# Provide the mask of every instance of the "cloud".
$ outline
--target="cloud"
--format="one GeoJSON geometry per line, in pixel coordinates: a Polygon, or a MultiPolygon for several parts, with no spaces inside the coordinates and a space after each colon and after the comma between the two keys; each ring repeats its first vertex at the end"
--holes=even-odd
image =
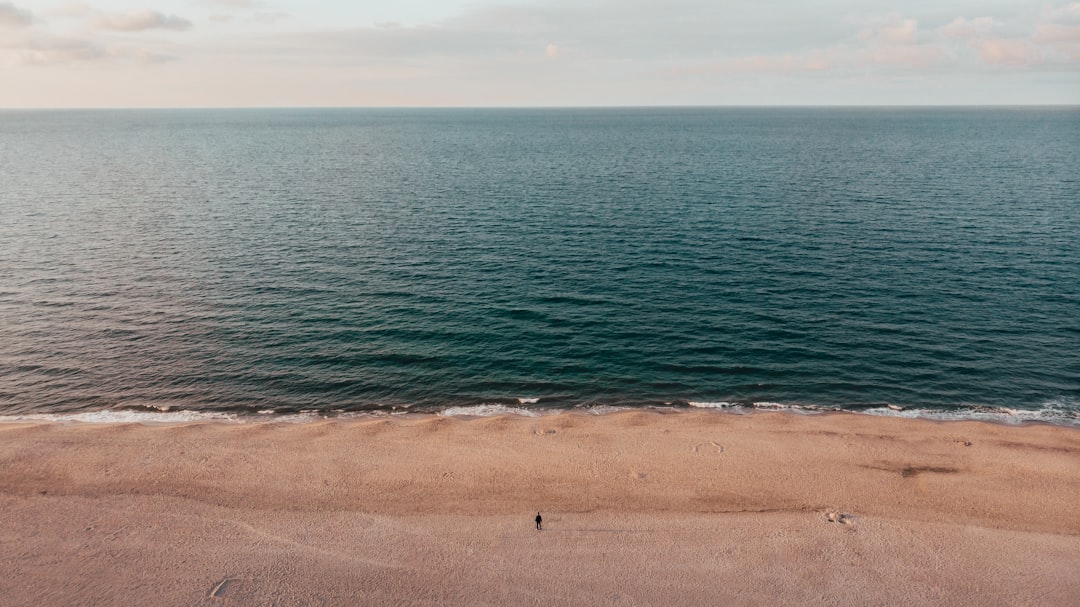
{"type": "Polygon", "coordinates": [[[185,30],[192,27],[192,23],[186,19],[173,15],[167,15],[158,11],[146,10],[140,10],[127,13],[106,15],[98,19],[95,24],[98,29],[128,32],[156,29],[175,30],[185,30]]]}
{"type": "Polygon", "coordinates": [[[1005,66],[1020,67],[1035,66],[1043,63],[1043,53],[1030,35],[1006,37],[995,33],[997,29],[995,21],[988,17],[978,17],[970,20],[963,17],[958,17],[940,29],[940,33],[946,38],[966,45],[975,51],[982,64],[989,66],[1005,66]]]}
{"type": "Polygon", "coordinates": [[[990,17],[977,17],[970,20],[962,16],[956,18],[951,22],[941,28],[940,31],[946,38],[955,39],[966,39],[981,36],[993,29],[995,25],[994,19],[990,17]]]}
{"type": "MultiPolygon", "coordinates": [[[[46,22],[0,34],[5,59],[36,65],[88,65],[122,83],[106,96],[123,99],[127,69],[105,69],[185,58],[184,64],[157,71],[163,82],[181,82],[207,103],[265,103],[248,90],[248,82],[259,82],[267,103],[371,103],[375,100],[407,100],[411,104],[568,104],[782,102],[846,102],[838,90],[855,91],[845,99],[889,101],[907,85],[891,84],[905,81],[926,94],[895,97],[897,101],[934,102],[952,94],[965,100],[998,99],[965,87],[968,82],[990,83],[980,90],[1007,91],[1011,99],[1027,98],[1023,83],[1037,82],[1059,98],[1075,97],[1076,67],[1080,60],[1080,3],[1076,0],[1015,0],[897,3],[897,13],[877,14],[874,4],[856,0],[828,0],[818,3],[724,0],[448,0],[435,11],[417,0],[340,10],[277,0],[189,0],[141,4],[156,9],[112,14],[120,0],[96,1],[110,13],[82,4],[36,9],[38,0],[0,0],[0,7],[31,6],[46,22]],[[65,41],[43,39],[15,50],[7,41],[49,33],[65,41]],[[286,18],[274,12],[285,5],[294,18],[271,25],[259,24],[286,18]],[[192,21],[205,29],[182,36],[172,32],[193,28],[192,21]],[[166,12],[181,11],[190,21],[166,12]]],[[[13,87],[0,86],[0,101],[17,98],[13,87]]],[[[39,0],[44,8],[71,0],[39,0]]],[[[32,89],[30,76],[18,90],[32,89]]]]}
{"type": "Polygon", "coordinates": [[[917,69],[931,67],[943,61],[946,56],[946,52],[942,47],[935,45],[898,45],[877,48],[861,52],[859,57],[869,63],[881,66],[890,66],[911,69],[917,69]]]}
{"type": "Polygon", "coordinates": [[[1080,2],[1059,7],[1046,7],[1041,13],[1031,41],[1042,49],[1043,59],[1049,63],[1064,64],[1073,64],[1080,63],[1080,2]]]}
{"type": "Polygon", "coordinates": [[[65,18],[84,19],[99,15],[100,12],[84,2],[69,2],[64,4],[55,6],[47,11],[48,16],[54,18],[65,18]]]}
{"type": "Polygon", "coordinates": [[[1055,23],[1040,23],[1036,28],[1033,38],[1034,41],[1041,43],[1076,43],[1080,42],[1080,26],[1076,25],[1063,25],[1055,23]]]}
{"type": "Polygon", "coordinates": [[[996,69],[1029,69],[1038,67],[1042,69],[1066,69],[1080,61],[1080,2],[1045,5],[1038,11],[1015,15],[1009,20],[984,16],[970,18],[959,16],[937,30],[943,38],[954,45],[953,50],[957,56],[963,56],[965,50],[980,65],[996,69]]]}
{"type": "Polygon", "coordinates": [[[687,74],[707,72],[738,74],[795,74],[816,71],[867,73],[872,70],[882,73],[903,71],[912,72],[958,73],[983,68],[1059,68],[1080,61],[1080,1],[1064,5],[1049,5],[1038,11],[1022,11],[1006,16],[958,16],[940,26],[928,29],[920,28],[920,19],[896,13],[849,22],[857,28],[855,34],[827,46],[803,48],[795,52],[756,53],[723,57],[705,66],[675,71],[687,74]]]}
{"type": "Polygon", "coordinates": [[[176,57],[166,53],[128,46],[106,45],[89,39],[54,36],[39,36],[21,42],[15,49],[16,64],[28,66],[53,66],[69,64],[117,61],[145,64],[155,64],[176,61],[176,57]]]}
{"type": "Polygon", "coordinates": [[[690,76],[711,73],[725,75],[793,75],[801,73],[814,73],[849,66],[851,62],[851,54],[849,50],[841,47],[835,47],[827,49],[814,50],[806,53],[787,53],[779,55],[751,55],[720,59],[703,66],[686,68],[679,67],[669,71],[670,76],[690,76]]]}
{"type": "Polygon", "coordinates": [[[116,61],[152,64],[170,62],[176,60],[174,56],[164,53],[126,46],[104,45],[95,41],[86,39],[49,36],[41,36],[26,41],[17,49],[16,60],[18,64],[30,66],[52,66],[68,64],[116,61]]]}
{"type": "Polygon", "coordinates": [[[885,47],[892,46],[910,46],[918,44],[919,32],[917,19],[903,17],[895,13],[892,13],[884,16],[871,19],[862,27],[857,36],[858,40],[869,46],[885,47]]]}
{"type": "Polygon", "coordinates": [[[249,21],[254,23],[263,24],[272,24],[291,18],[288,13],[277,11],[258,11],[253,13],[249,21]]]}
{"type": "Polygon", "coordinates": [[[216,7],[239,9],[256,9],[264,6],[264,3],[258,0],[202,0],[200,4],[216,7]]]}
{"type": "Polygon", "coordinates": [[[1043,13],[1044,19],[1063,25],[1080,25],[1080,2],[1074,2],[1067,5],[1057,7],[1051,6],[1045,7],[1043,13]]]}
{"type": "Polygon", "coordinates": [[[108,56],[108,51],[101,45],[88,40],[56,37],[36,38],[27,42],[18,54],[19,63],[26,65],[53,65],[67,63],[93,61],[99,60],[108,56]]]}
{"type": "Polygon", "coordinates": [[[984,62],[988,64],[1012,66],[1031,66],[1041,64],[1042,56],[1038,49],[1027,40],[1019,39],[999,39],[978,40],[976,46],[984,62]]]}
{"type": "MultiPolygon", "coordinates": [[[[476,4],[453,16],[422,24],[378,22],[373,25],[302,31],[280,31],[258,37],[252,32],[221,43],[226,52],[253,58],[269,57],[294,65],[418,68],[468,73],[470,81],[501,78],[515,64],[525,71],[545,69],[536,60],[567,58],[567,49],[573,49],[573,61],[563,64],[582,74],[591,72],[602,78],[665,74],[690,79],[697,75],[731,73],[751,79],[755,73],[779,75],[811,74],[859,77],[908,73],[970,73],[977,69],[1060,64],[1079,54],[1072,29],[1060,22],[1080,18],[1080,2],[1057,3],[1043,9],[1042,26],[1035,32],[1041,9],[1016,3],[1011,7],[995,6],[993,13],[944,14],[941,9],[859,16],[857,1],[842,2],[844,10],[823,11],[792,3],[783,14],[752,0],[730,0],[722,6],[703,0],[674,0],[661,6],[646,0],[585,0],[519,4],[498,0],[490,4],[476,4]]],[[[970,0],[963,6],[979,8],[979,3],[970,0]]]]}
{"type": "Polygon", "coordinates": [[[373,61],[386,62],[412,61],[421,58],[450,59],[463,59],[504,55],[535,48],[545,43],[532,44],[508,31],[482,31],[434,26],[411,26],[407,27],[369,27],[326,32],[283,33],[260,38],[259,43],[266,46],[258,51],[287,56],[292,60],[308,57],[323,57],[332,61],[349,63],[373,61]]]}
{"type": "Polygon", "coordinates": [[[9,27],[11,28],[28,26],[33,24],[35,19],[32,13],[26,10],[18,8],[13,4],[9,2],[0,2],[0,27],[9,27]]]}

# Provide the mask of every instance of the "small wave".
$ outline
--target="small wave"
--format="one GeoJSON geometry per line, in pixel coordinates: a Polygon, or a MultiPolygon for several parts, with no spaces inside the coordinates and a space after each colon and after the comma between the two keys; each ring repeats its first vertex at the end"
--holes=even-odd
{"type": "MultiPolygon", "coordinates": [[[[326,412],[322,412],[309,410],[294,413],[274,414],[272,417],[259,419],[260,422],[285,423],[301,423],[321,420],[327,418],[326,412]]],[[[336,413],[334,416],[337,417],[336,413]]]]}
{"type": "Polygon", "coordinates": [[[172,411],[105,410],[104,410],[99,411],[65,414],[30,414],[6,416],[0,417],[1,421],[44,421],[94,423],[101,424],[124,423],[140,423],[144,424],[161,423],[173,424],[206,421],[236,421],[237,417],[233,414],[218,412],[203,412],[186,410],[172,411]]]}
{"type": "Polygon", "coordinates": [[[538,417],[542,414],[538,411],[516,407],[512,407],[500,404],[480,404],[482,405],[462,406],[449,407],[439,412],[439,415],[451,417],[489,417],[503,415],[517,415],[529,417],[538,417]]]}
{"type": "Polygon", "coordinates": [[[1075,402],[1057,399],[1044,402],[1038,409],[1021,409],[973,405],[959,409],[942,410],[922,408],[909,408],[885,407],[865,409],[861,413],[876,415],[949,421],[960,421],[964,420],[985,421],[1009,424],[1019,424],[1033,422],[1057,425],[1080,426],[1080,409],[1075,402]]]}
{"type": "Polygon", "coordinates": [[[834,407],[794,404],[790,404],[768,401],[753,402],[752,406],[755,410],[778,411],[786,411],[804,414],[817,414],[842,410],[834,407]]]}
{"type": "Polygon", "coordinates": [[[724,401],[712,402],[688,401],[688,406],[696,408],[715,409],[720,409],[739,408],[741,405],[734,403],[724,401]]]}
{"type": "MultiPolygon", "coordinates": [[[[886,403],[851,406],[839,406],[787,403],[768,401],[675,401],[659,406],[620,406],[595,403],[580,404],[569,409],[535,406],[539,398],[517,398],[518,406],[494,403],[445,407],[437,415],[452,417],[490,417],[506,415],[537,417],[571,411],[595,415],[645,409],[666,409],[677,410],[684,407],[736,414],[757,411],[773,411],[806,414],[841,412],[882,416],[949,421],[973,420],[1010,424],[1037,423],[1080,427],[1080,401],[1069,398],[1047,400],[1032,410],[971,404],[963,407],[937,408],[898,405],[886,403]]],[[[51,422],[171,424],[199,422],[266,423],[299,423],[329,419],[351,419],[415,414],[408,406],[372,409],[362,411],[303,409],[285,411],[266,408],[251,408],[244,411],[197,411],[179,408],[166,404],[152,404],[83,412],[0,415],[0,422],[41,421],[51,422]]],[[[430,414],[432,410],[426,409],[418,412],[430,414]]]]}
{"type": "Polygon", "coordinates": [[[582,411],[592,415],[602,415],[635,409],[631,407],[623,407],[611,405],[601,405],[591,404],[591,405],[576,408],[575,410],[582,411]]]}
{"type": "Polygon", "coordinates": [[[724,410],[736,412],[751,410],[776,411],[818,412],[832,409],[821,407],[782,403],[769,401],[747,402],[712,401],[688,401],[687,406],[694,408],[724,410]]]}

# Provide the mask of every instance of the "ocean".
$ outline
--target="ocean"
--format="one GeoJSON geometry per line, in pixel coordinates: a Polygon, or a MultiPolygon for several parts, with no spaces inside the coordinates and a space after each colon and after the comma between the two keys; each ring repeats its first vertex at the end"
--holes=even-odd
{"type": "Polygon", "coordinates": [[[1080,107],[1039,108],[254,109],[224,110],[0,111],[0,418],[111,419],[283,419],[423,412],[474,414],[649,408],[849,410],[880,414],[1080,425],[1080,107]]]}

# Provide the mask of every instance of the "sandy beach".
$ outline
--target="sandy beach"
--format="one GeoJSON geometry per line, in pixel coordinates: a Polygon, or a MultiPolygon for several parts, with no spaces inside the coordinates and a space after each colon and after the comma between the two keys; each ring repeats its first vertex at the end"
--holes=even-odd
{"type": "Polygon", "coordinates": [[[4,605],[1038,605],[1077,605],[1080,591],[1080,430],[1039,425],[1009,426],[975,422],[937,422],[857,415],[735,414],[651,411],[462,419],[422,415],[297,423],[199,423],[164,425],[15,422],[0,424],[0,596],[4,605]],[[544,530],[533,527],[537,511],[543,514],[544,530]]]}

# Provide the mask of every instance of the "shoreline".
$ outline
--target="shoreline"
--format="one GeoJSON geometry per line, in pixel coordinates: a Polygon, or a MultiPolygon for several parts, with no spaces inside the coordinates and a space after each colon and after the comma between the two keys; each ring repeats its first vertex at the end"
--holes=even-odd
{"type": "Polygon", "coordinates": [[[852,409],[830,406],[786,404],[767,402],[748,404],[722,403],[700,403],[634,406],[603,405],[571,407],[536,407],[534,398],[515,406],[501,403],[472,405],[452,405],[442,408],[411,408],[407,407],[350,411],[346,410],[306,410],[283,412],[267,410],[236,412],[213,410],[196,410],[173,407],[130,407],[61,413],[31,413],[0,415],[0,423],[60,423],[177,425],[191,423],[302,423],[366,421],[391,418],[442,417],[461,419],[482,419],[504,416],[539,418],[563,415],[601,416],[634,412],[650,412],[664,414],[710,414],[739,416],[773,413],[796,416],[849,415],[915,420],[944,423],[961,422],[978,422],[1015,427],[1035,425],[1080,429],[1080,416],[1064,414],[1054,407],[1045,405],[1040,409],[1019,409],[1003,407],[976,407],[966,410],[935,409],[886,405],[852,409]]]}
{"type": "Polygon", "coordinates": [[[920,420],[847,413],[822,414],[625,411],[599,415],[570,412],[540,416],[458,417],[418,414],[298,423],[59,423],[26,421],[0,424],[0,546],[0,594],[16,605],[95,603],[160,605],[333,604],[811,604],[1069,605],[1080,592],[1080,503],[1080,429],[1052,425],[920,420]],[[546,530],[537,533],[531,521],[539,509],[546,530]]]}

